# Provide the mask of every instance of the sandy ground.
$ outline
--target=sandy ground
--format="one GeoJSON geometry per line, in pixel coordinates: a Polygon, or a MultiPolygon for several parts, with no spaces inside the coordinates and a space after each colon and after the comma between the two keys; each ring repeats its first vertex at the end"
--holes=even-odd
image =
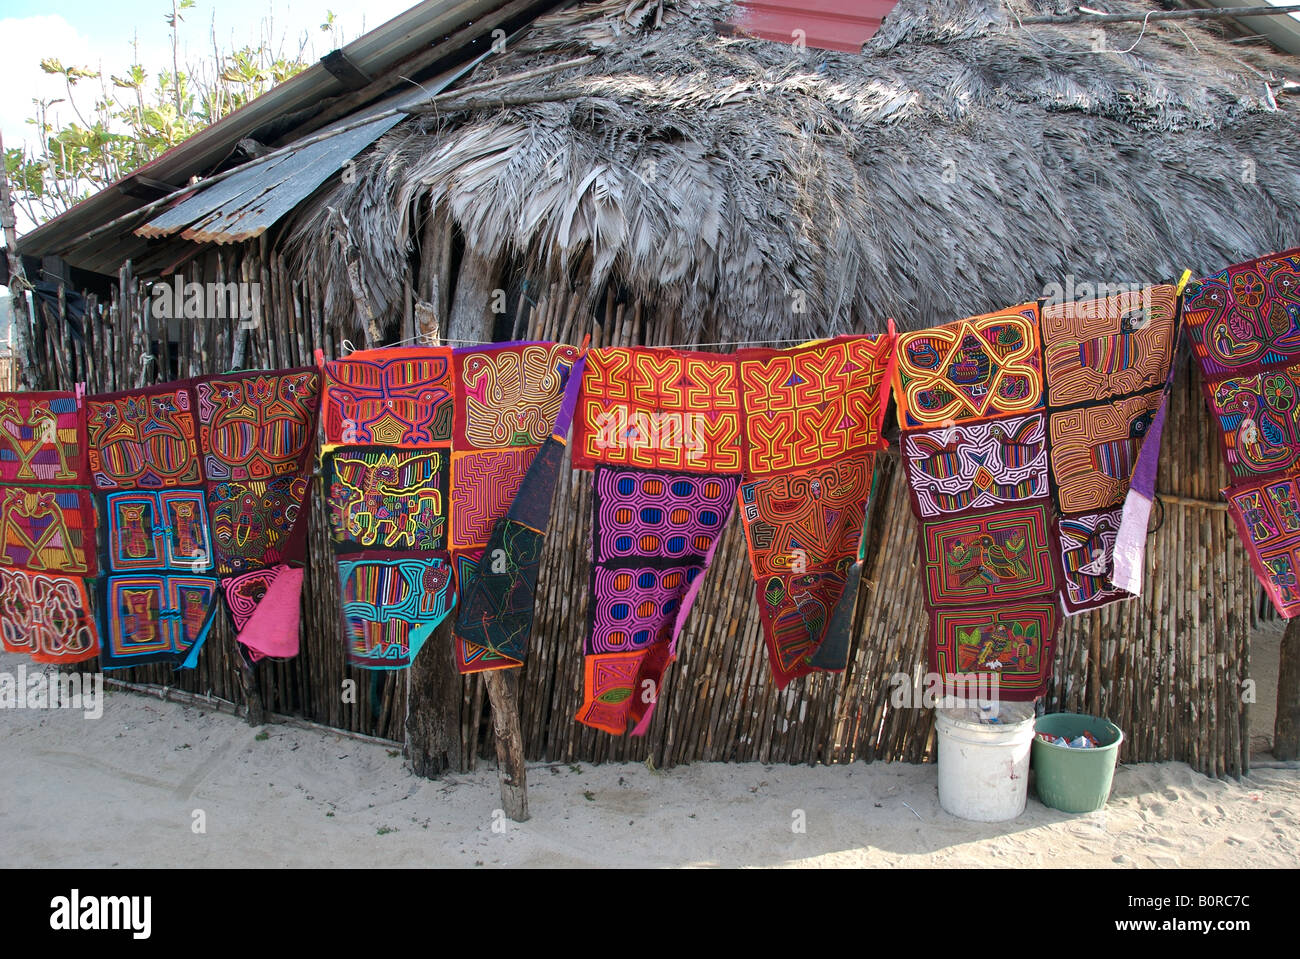
{"type": "MultiPolygon", "coordinates": [[[[255,731],[233,716],[111,691],[101,720],[89,720],[73,710],[0,710],[0,763],[7,772],[0,800],[0,863],[6,866],[360,866],[1030,866],[1295,867],[1300,861],[1300,770],[1260,770],[1241,783],[1208,779],[1180,763],[1120,767],[1107,809],[1078,817],[1051,810],[1032,798],[1020,819],[1000,824],[977,824],[953,818],[939,807],[934,767],[885,764],[820,767],[702,764],[660,772],[641,765],[534,765],[529,769],[532,821],[518,825],[493,816],[499,796],[492,768],[438,782],[416,779],[393,750],[286,724],[255,731]],[[194,832],[195,812],[202,811],[207,832],[194,832]],[[793,830],[801,810],[806,832],[793,830]]],[[[19,657],[0,656],[0,670],[16,670],[19,657]]]]}

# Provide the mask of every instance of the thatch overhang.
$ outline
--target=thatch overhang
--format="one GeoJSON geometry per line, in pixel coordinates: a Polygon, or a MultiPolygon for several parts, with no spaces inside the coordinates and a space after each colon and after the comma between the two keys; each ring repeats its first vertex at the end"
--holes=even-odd
{"type": "MultiPolygon", "coordinates": [[[[1232,43],[1199,23],[1019,26],[1019,19],[1065,7],[1018,0],[902,0],[861,54],[841,54],[719,33],[732,5],[718,0],[607,0],[549,14],[464,81],[467,86],[518,76],[398,125],[362,160],[352,183],[341,183],[295,214],[292,248],[301,263],[333,279],[335,320],[362,307],[396,329],[408,265],[424,219],[444,211],[482,262],[512,265],[540,283],[577,282],[597,297],[608,282],[678,317],[698,340],[720,341],[880,329],[890,315],[906,328],[925,326],[1040,296],[1050,284],[1144,283],[1217,267],[1300,242],[1300,110],[1295,93],[1300,63],[1261,43],[1232,43]],[[585,57],[583,64],[556,72],[557,63],[585,57]]],[[[1117,1],[1107,9],[1142,14],[1153,5],[1117,1]]]]}

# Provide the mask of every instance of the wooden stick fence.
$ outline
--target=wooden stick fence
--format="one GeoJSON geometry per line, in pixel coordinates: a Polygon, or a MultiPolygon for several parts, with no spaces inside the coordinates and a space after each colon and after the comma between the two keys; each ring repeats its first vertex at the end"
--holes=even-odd
{"type": "MultiPolygon", "coordinates": [[[[533,643],[520,679],[521,720],[528,759],[570,762],[648,761],[659,767],[698,761],[782,763],[925,760],[933,756],[933,712],[908,703],[926,670],[927,621],[916,573],[916,533],[897,459],[882,455],[880,483],[870,522],[870,549],[847,672],[809,676],[778,692],[771,682],[741,524],[734,519],[723,537],[665,682],[648,736],[615,738],[572,721],[581,701],[582,641],[587,619],[591,493],[589,475],[563,467],[539,582],[533,643]]],[[[1192,363],[1184,351],[1173,391],[1158,482],[1161,525],[1149,538],[1144,597],[1067,620],[1059,635],[1048,709],[1105,713],[1125,731],[1124,761],[1182,759],[1211,776],[1240,775],[1248,770],[1247,704],[1243,703],[1255,580],[1217,490],[1227,483],[1212,424],[1204,409],[1192,363]]],[[[65,298],[44,306],[26,333],[37,375],[46,387],[64,388],[82,379],[94,393],[229,369],[241,342],[234,322],[160,321],[147,309],[149,299],[127,264],[107,304],[88,298],[82,337],[73,336],[65,298]]],[[[264,709],[384,740],[403,741],[407,694],[403,674],[352,669],[346,664],[339,627],[338,592],[320,484],[311,504],[310,557],[303,590],[301,654],[289,662],[263,662],[255,673],[264,709]]],[[[182,268],[185,281],[261,282],[264,317],[242,348],[244,367],[309,366],[316,348],[337,357],[344,339],[361,345],[369,332],[358,322],[345,329],[325,322],[326,286],[317,274],[292,275],[280,251],[258,242],[196,255],[182,268]]],[[[589,331],[593,345],[664,345],[689,339],[673,318],[657,316],[649,302],[621,303],[608,291],[592,316],[586,290],[549,287],[531,308],[522,301],[513,321],[516,337],[577,343],[589,331]]],[[[184,690],[234,703],[245,702],[232,633],[222,612],[194,672],[146,666],[113,674],[125,682],[184,690]]],[[[493,749],[482,676],[460,680],[460,768],[471,769],[493,749]]],[[[416,312],[408,308],[401,329],[414,329],[416,312]]]]}

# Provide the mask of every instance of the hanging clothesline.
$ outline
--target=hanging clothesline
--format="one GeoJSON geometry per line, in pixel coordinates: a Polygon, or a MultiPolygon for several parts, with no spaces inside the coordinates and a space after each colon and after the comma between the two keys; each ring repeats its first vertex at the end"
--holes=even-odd
{"type": "MultiPolygon", "coordinates": [[[[653,348],[666,349],[697,349],[703,347],[740,347],[802,344],[810,340],[833,339],[842,334],[835,334],[822,337],[806,337],[786,339],[772,339],[655,345],[653,348]]],[[[486,341],[478,339],[438,338],[425,334],[417,334],[416,336],[396,341],[372,349],[390,349],[415,344],[422,344],[430,346],[445,345],[478,346],[495,346],[495,341],[486,341]]],[[[343,339],[340,343],[341,356],[359,351],[348,339],[343,339]]]]}

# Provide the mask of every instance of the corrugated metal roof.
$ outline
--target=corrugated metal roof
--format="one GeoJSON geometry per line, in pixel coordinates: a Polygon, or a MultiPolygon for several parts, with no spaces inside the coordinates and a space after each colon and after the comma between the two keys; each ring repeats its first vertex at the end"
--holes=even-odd
{"type": "Polygon", "coordinates": [[[179,234],[182,238],[196,242],[227,243],[244,241],[259,236],[313,192],[353,157],[403,118],[399,115],[385,118],[313,143],[298,150],[252,164],[237,174],[180,202],[135,231],[139,237],[157,238],[179,234]]]}
{"type": "Polygon", "coordinates": [[[897,0],[740,0],[730,22],[742,32],[765,39],[790,44],[800,37],[808,47],[854,53],[860,52],[863,46],[879,29],[884,18],[896,5],[897,0]]]}
{"type": "MultiPolygon", "coordinates": [[[[91,230],[138,210],[147,201],[122,192],[136,176],[180,187],[195,176],[207,174],[230,157],[237,143],[290,117],[306,124],[325,100],[348,93],[347,87],[317,63],[193,136],[111,186],[99,191],[58,217],[19,238],[18,249],[28,256],[61,255],[73,266],[102,273],[115,273],[122,261],[142,254],[146,240],[134,237],[128,230],[110,233],[72,249],[70,244],[91,230]]],[[[426,0],[342,48],[351,62],[370,76],[379,76],[439,40],[510,5],[509,0],[426,0]]]]}

